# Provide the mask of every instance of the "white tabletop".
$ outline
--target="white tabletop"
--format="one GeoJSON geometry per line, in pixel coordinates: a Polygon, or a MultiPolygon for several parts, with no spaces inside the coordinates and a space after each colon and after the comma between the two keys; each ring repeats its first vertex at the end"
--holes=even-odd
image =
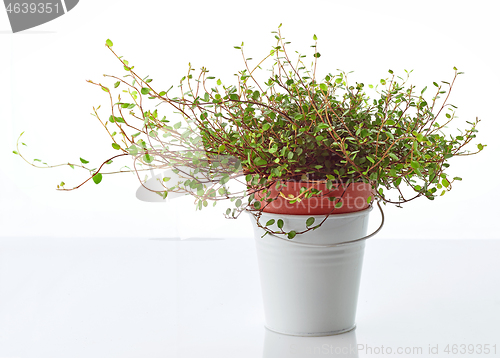
{"type": "Polygon", "coordinates": [[[500,240],[394,240],[374,238],[367,242],[359,299],[356,330],[339,336],[302,338],[281,335],[265,330],[254,244],[250,233],[238,238],[160,239],[6,238],[0,238],[0,358],[50,358],[215,357],[219,358],[294,357],[355,357],[388,356],[388,349],[396,356],[441,357],[461,356],[466,357],[485,356],[500,357],[500,240]]]}

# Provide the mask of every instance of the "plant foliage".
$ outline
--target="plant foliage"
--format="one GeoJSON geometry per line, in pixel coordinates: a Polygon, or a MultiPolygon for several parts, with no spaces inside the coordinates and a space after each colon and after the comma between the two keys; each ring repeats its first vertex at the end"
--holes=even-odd
{"type": "MultiPolygon", "coordinates": [[[[166,177],[160,181],[164,188],[156,192],[164,198],[171,192],[187,193],[195,197],[198,209],[221,200],[230,200],[235,206],[225,212],[227,217],[236,218],[243,210],[255,214],[259,226],[274,234],[286,234],[288,238],[315,228],[313,218],[306,218],[307,229],[301,232],[285,232],[282,221],[260,224],[261,213],[270,202],[277,199],[269,190],[273,185],[278,188],[290,181],[324,182],[330,188],[340,183],[365,182],[373,186],[374,199],[398,205],[422,196],[432,200],[450,190],[458,177],[450,177],[447,172],[451,157],[475,154],[486,146],[478,143],[475,153],[463,149],[476,137],[478,118],[454,134],[445,134],[446,129],[456,117],[455,106],[446,102],[460,72],[454,67],[454,75],[450,82],[442,81],[419,90],[409,83],[410,70],[400,77],[392,71],[375,86],[349,82],[347,72],[338,71],[318,80],[316,73],[318,60],[321,56],[317,49],[317,38],[314,34],[312,64],[306,65],[306,55],[290,56],[288,49],[290,42],[286,42],[279,28],[273,34],[276,41],[269,54],[253,67],[244,52],[244,44],[235,47],[243,57],[244,68],[237,73],[237,82],[225,85],[202,66],[198,72],[190,64],[187,73],[179,82],[177,94],[170,94],[173,86],[166,90],[154,89],[151,78],[140,76],[129,62],[117,55],[110,40],[106,40],[106,46],[123,66],[124,76],[105,75],[110,85],[87,81],[102,89],[109,98],[110,108],[105,116],[98,113],[100,108],[94,108],[93,114],[101,123],[111,139],[110,150],[119,152],[104,161],[98,168],[90,169],[86,160],[80,158],[80,163],[63,165],[87,169],[91,175],[86,181],[70,189],[59,184],[59,190],[74,190],[91,179],[98,185],[106,174],[131,171],[137,172],[153,169],[171,169],[175,180],[166,177]],[[113,159],[126,156],[132,158],[131,169],[109,172],[103,170],[113,159]],[[158,104],[166,104],[177,114],[177,119],[160,114],[158,104]],[[270,63],[269,72],[261,81],[264,62],[270,63]],[[237,190],[229,190],[229,183],[238,183],[237,190]],[[395,192],[398,198],[389,198],[388,192],[395,192]]],[[[325,194],[313,188],[287,200],[294,202],[325,194]]]]}

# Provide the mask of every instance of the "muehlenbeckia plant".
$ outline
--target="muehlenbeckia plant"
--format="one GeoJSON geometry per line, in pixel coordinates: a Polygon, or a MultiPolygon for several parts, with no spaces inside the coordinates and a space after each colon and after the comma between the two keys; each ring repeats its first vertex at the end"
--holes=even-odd
{"type": "MultiPolygon", "coordinates": [[[[237,80],[231,84],[224,84],[203,67],[196,71],[191,65],[175,90],[154,88],[150,76],[141,76],[129,62],[115,52],[112,41],[106,40],[106,47],[122,65],[124,72],[123,76],[105,75],[106,83],[87,81],[105,92],[110,104],[109,109],[93,108],[92,114],[100,121],[110,138],[110,154],[94,169],[81,157],[79,162],[58,164],[86,169],[90,176],[83,182],[69,189],[62,181],[57,190],[71,191],[91,181],[98,185],[109,174],[136,172],[142,185],[165,198],[172,192],[193,195],[198,210],[222,200],[229,200],[234,204],[224,214],[230,218],[237,218],[244,210],[252,213],[266,233],[287,235],[289,239],[320,226],[312,217],[305,217],[306,229],[300,232],[286,231],[272,220],[260,223],[261,214],[267,205],[278,197],[269,190],[273,185],[278,189],[290,181],[324,182],[327,189],[355,182],[365,182],[372,186],[374,195],[367,200],[399,205],[419,197],[434,198],[451,190],[453,183],[462,178],[447,174],[449,158],[479,153],[486,145],[478,144],[474,152],[464,149],[476,136],[478,119],[467,121],[467,126],[449,134],[447,128],[456,117],[454,105],[446,103],[458,76],[463,73],[455,69],[451,82],[441,81],[419,90],[409,83],[410,70],[400,77],[392,71],[375,86],[369,85],[370,97],[363,83],[350,83],[346,72],[331,73],[317,80],[316,71],[319,55],[315,34],[311,64],[306,64],[306,55],[298,53],[292,57],[288,50],[289,44],[281,34],[280,27],[274,33],[276,42],[267,56],[254,65],[244,52],[244,44],[234,47],[242,53],[244,68],[236,74],[237,80]],[[168,170],[173,174],[159,179],[163,189],[154,190],[146,186],[147,177],[141,178],[140,173],[151,169],[168,170]],[[106,170],[109,164],[120,158],[129,160],[128,166],[119,170],[106,170]],[[270,63],[268,74],[262,71],[264,63],[270,63]]],[[[297,196],[284,198],[292,204],[305,199],[325,195],[320,189],[304,188],[297,196]]],[[[19,139],[16,153],[33,166],[44,168],[54,167],[35,159],[31,163],[19,152],[19,139]]],[[[341,197],[331,199],[339,205],[341,197]]]]}

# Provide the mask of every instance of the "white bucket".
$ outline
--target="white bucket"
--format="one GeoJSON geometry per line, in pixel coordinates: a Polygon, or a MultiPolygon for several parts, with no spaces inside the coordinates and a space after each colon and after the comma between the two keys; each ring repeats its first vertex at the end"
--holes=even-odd
{"type": "MultiPolygon", "coordinates": [[[[296,236],[293,240],[270,235],[260,238],[266,232],[257,226],[252,214],[252,221],[254,228],[264,307],[267,328],[278,333],[301,336],[321,336],[338,334],[352,330],[355,326],[355,318],[365,241],[360,239],[367,235],[368,217],[372,207],[365,210],[353,213],[330,215],[320,228],[296,236]],[[351,243],[343,242],[357,240],[351,243]]],[[[307,215],[286,215],[263,213],[260,222],[263,226],[269,219],[284,220],[284,231],[294,230],[298,232],[304,230],[307,215]]],[[[313,216],[317,225],[326,216],[313,216]]]]}

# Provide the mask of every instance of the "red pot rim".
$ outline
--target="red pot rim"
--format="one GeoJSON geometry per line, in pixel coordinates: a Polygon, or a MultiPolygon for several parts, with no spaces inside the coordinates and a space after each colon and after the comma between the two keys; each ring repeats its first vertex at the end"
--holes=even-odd
{"type": "MultiPolygon", "coordinates": [[[[276,198],[272,201],[267,203],[263,202],[263,212],[288,215],[311,215],[342,214],[360,211],[367,209],[370,205],[367,197],[373,197],[373,190],[370,183],[361,182],[334,183],[333,188],[327,192],[320,196],[316,196],[293,203],[281,196],[280,193],[287,196],[291,195],[296,198],[300,193],[300,187],[316,187],[320,190],[326,190],[326,181],[286,181],[287,185],[276,189],[276,183],[269,188],[271,192],[271,198],[276,198]],[[335,204],[339,202],[343,205],[336,209],[335,204]],[[331,201],[329,197],[335,197],[336,201],[331,201]]],[[[260,199],[265,196],[259,190],[255,194],[256,199],[260,199]]]]}

